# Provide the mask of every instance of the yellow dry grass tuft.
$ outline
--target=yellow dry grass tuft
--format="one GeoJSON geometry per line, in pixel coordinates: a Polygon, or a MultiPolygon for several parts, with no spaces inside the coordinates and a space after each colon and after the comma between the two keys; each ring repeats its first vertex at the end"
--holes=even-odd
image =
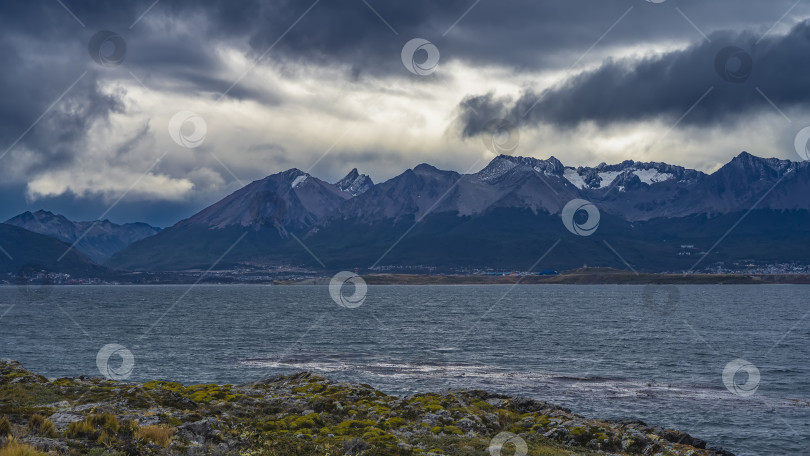
{"type": "Polygon", "coordinates": [[[20,443],[15,438],[9,438],[9,439],[5,447],[0,448],[0,456],[47,456],[47,454],[39,451],[28,445],[20,443]]]}
{"type": "Polygon", "coordinates": [[[148,426],[139,427],[135,432],[136,438],[150,442],[164,447],[168,447],[175,432],[175,429],[167,426],[157,425],[150,425],[148,426]]]}

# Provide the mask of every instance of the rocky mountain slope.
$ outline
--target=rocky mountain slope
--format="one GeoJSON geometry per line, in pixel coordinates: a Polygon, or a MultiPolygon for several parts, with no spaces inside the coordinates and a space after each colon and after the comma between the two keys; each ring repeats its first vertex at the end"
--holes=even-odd
{"type": "Polygon", "coordinates": [[[75,248],[88,258],[98,263],[104,263],[109,257],[133,243],[158,233],[159,229],[143,223],[131,223],[122,225],[114,224],[108,220],[92,222],[73,222],[63,216],[40,210],[35,212],[26,212],[10,219],[5,223],[54,238],[72,245],[78,240],[75,248]]]}
{"type": "Polygon", "coordinates": [[[222,229],[235,226],[258,230],[269,228],[275,228],[283,238],[287,236],[287,230],[297,231],[310,228],[319,220],[332,213],[346,200],[351,198],[351,194],[343,191],[334,185],[324,182],[297,169],[292,169],[251,183],[220,201],[188,219],[178,223],[175,227],[202,226],[211,229],[222,229]]]}
{"type": "Polygon", "coordinates": [[[206,269],[225,253],[221,263],[224,267],[240,261],[259,263],[268,262],[268,253],[276,252],[334,212],[352,197],[351,193],[296,169],[291,169],[251,183],[220,201],[154,236],[135,243],[110,259],[107,264],[117,269],[150,270],[206,269]]]}
{"type": "Polygon", "coordinates": [[[356,167],[342,179],[334,184],[341,190],[347,192],[353,196],[356,196],[364,193],[373,187],[373,182],[369,176],[364,174],[360,175],[356,167]]]}

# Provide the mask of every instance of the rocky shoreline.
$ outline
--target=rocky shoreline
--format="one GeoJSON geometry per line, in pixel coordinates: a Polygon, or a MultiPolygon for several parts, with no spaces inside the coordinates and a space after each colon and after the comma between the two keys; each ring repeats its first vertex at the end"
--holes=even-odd
{"type": "Polygon", "coordinates": [[[608,421],[585,419],[566,409],[530,399],[509,397],[475,390],[416,395],[405,398],[391,397],[369,386],[335,382],[311,373],[275,377],[243,385],[183,385],[174,382],[154,381],[143,383],[116,382],[102,378],[49,379],[31,372],[15,361],[0,360],[0,456],[45,454],[115,456],[148,454],[231,455],[576,455],[649,455],[720,456],[733,455],[685,433],[649,426],[637,421],[608,421]]]}

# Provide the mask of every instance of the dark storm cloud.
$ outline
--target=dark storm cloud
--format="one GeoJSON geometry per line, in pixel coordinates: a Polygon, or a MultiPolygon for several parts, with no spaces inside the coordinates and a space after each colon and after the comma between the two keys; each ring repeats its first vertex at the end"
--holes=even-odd
{"type": "Polygon", "coordinates": [[[585,122],[594,122],[600,125],[647,120],[663,116],[677,119],[702,97],[706,95],[682,121],[686,124],[713,126],[719,123],[739,120],[755,111],[774,110],[770,101],[784,111],[810,102],[810,85],[807,81],[810,67],[810,26],[810,22],[803,22],[793,28],[788,35],[763,38],[752,33],[715,33],[710,36],[711,42],[706,41],[683,50],[640,60],[607,60],[597,69],[567,80],[563,85],[549,89],[539,94],[529,91],[516,100],[494,99],[492,94],[473,96],[462,101],[459,106],[463,137],[478,135],[488,119],[504,117],[518,124],[533,125],[544,123],[564,127],[573,127],[585,122]],[[743,66],[750,57],[750,73],[743,66]],[[728,74],[741,73],[735,81],[728,74]]]}
{"type": "MultiPolygon", "coordinates": [[[[86,44],[92,34],[55,3],[56,7],[40,2],[5,2],[0,8],[0,27],[4,31],[0,37],[0,61],[5,62],[0,73],[0,90],[3,94],[3,100],[0,104],[0,154],[9,153],[8,161],[21,149],[28,152],[23,161],[29,165],[23,172],[28,173],[61,167],[72,160],[89,127],[97,120],[106,120],[111,113],[123,111],[122,93],[106,93],[101,90],[98,75],[87,65],[90,60],[86,44]]],[[[82,4],[74,5],[74,11],[83,15],[86,27],[93,23],[122,22],[131,7],[117,2],[100,2],[86,12],[82,4]]]]}
{"type": "MultiPolygon", "coordinates": [[[[709,33],[721,29],[762,28],[762,33],[795,3],[789,0],[762,2],[751,0],[678,0],[655,4],[644,0],[494,1],[454,0],[368,1],[374,11],[359,0],[322,0],[313,7],[293,30],[276,43],[282,33],[312,5],[313,1],[284,1],[253,3],[243,11],[233,8],[215,20],[214,28],[233,37],[249,36],[248,41],[255,55],[260,55],[272,47],[267,60],[282,59],[348,65],[353,75],[392,73],[403,75],[400,54],[403,44],[416,36],[435,43],[441,51],[443,61],[462,60],[475,64],[508,66],[519,70],[559,68],[571,65],[613,25],[603,43],[614,47],[701,39],[689,20],[709,33]]],[[[176,7],[177,16],[185,14],[182,7],[176,7]]]]}
{"type": "Polygon", "coordinates": [[[121,101],[122,93],[105,93],[100,90],[98,80],[76,65],[70,65],[70,70],[58,71],[49,68],[50,63],[47,59],[37,60],[28,59],[4,43],[0,43],[0,60],[12,63],[0,73],[0,90],[3,94],[3,101],[0,105],[0,155],[9,152],[12,157],[15,149],[23,147],[37,156],[26,161],[32,165],[27,171],[34,171],[61,166],[70,161],[75,152],[74,147],[83,139],[88,128],[97,120],[105,120],[112,112],[121,112],[123,105],[121,101]],[[46,115],[34,125],[35,120],[47,111],[46,115]],[[59,104],[48,110],[51,105],[59,99],[59,104]],[[25,133],[33,125],[32,129],[25,133]]]}
{"type": "MultiPolygon", "coordinates": [[[[216,53],[216,45],[225,43],[255,58],[265,55],[263,62],[283,64],[301,62],[348,67],[347,78],[357,80],[366,75],[392,74],[410,78],[399,60],[403,43],[416,36],[433,41],[441,51],[442,61],[463,60],[474,64],[505,65],[518,71],[552,69],[569,66],[621,16],[628,13],[601,44],[616,46],[701,38],[673,7],[677,6],[707,30],[741,23],[752,26],[769,17],[777,18],[792,2],[779,0],[770,2],[721,0],[711,2],[688,0],[655,4],[640,0],[509,1],[425,0],[398,2],[367,0],[382,19],[361,0],[321,0],[303,17],[311,2],[291,1],[223,0],[158,2],[139,23],[132,25],[153,2],[89,1],[64,1],[77,20],[57,2],[5,2],[1,8],[0,60],[5,63],[0,88],[8,96],[0,109],[0,143],[9,145],[87,68],[90,73],[66,96],[66,100],[86,100],[82,108],[60,114],[66,126],[58,128],[59,109],[54,112],[51,126],[57,129],[55,137],[49,129],[40,128],[23,138],[22,144],[36,151],[57,138],[74,142],[70,135],[80,136],[88,124],[122,107],[116,97],[101,93],[95,81],[136,75],[150,89],[213,97],[229,88],[234,78],[216,53]],[[91,64],[86,43],[97,30],[112,30],[127,41],[127,54],[121,67],[112,69],[91,64]],[[399,34],[394,35],[383,19],[399,34]]],[[[230,90],[228,96],[276,105],[285,100],[270,87],[252,87],[244,81],[230,90]]],[[[619,77],[624,70],[619,62],[604,66],[604,77],[619,77]]],[[[562,119],[577,119],[576,106],[558,107],[562,119]]],[[[691,90],[690,77],[676,82],[691,90]]]]}

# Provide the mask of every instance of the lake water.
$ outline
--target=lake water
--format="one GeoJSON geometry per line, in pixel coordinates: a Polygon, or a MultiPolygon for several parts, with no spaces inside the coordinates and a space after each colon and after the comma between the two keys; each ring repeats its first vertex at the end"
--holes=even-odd
{"type": "Polygon", "coordinates": [[[50,377],[99,374],[95,358],[102,345],[121,344],[133,353],[135,364],[130,380],[170,379],[186,383],[209,382],[242,383],[277,374],[309,370],[340,380],[367,383],[389,394],[408,394],[448,388],[474,388],[554,402],[588,417],[611,419],[639,419],[650,424],[679,429],[739,454],[810,454],[810,317],[809,288],[801,286],[681,286],[677,287],[532,285],[520,286],[369,286],[365,302],[353,310],[336,305],[325,286],[200,286],[105,286],[57,287],[25,293],[15,287],[0,287],[0,357],[19,360],[30,369],[50,377]],[[734,394],[725,386],[722,374],[729,362],[742,358],[758,368],[760,381],[739,372],[733,381],[749,385],[734,394]],[[757,384],[754,395],[746,395],[757,384]]]}

